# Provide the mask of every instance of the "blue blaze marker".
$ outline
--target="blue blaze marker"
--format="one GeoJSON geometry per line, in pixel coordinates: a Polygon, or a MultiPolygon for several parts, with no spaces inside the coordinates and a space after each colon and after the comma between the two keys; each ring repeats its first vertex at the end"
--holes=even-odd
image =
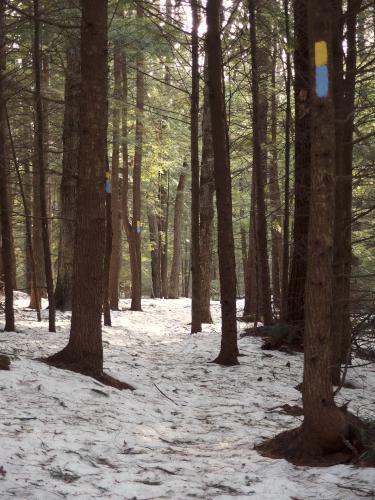
{"type": "Polygon", "coordinates": [[[327,65],[324,65],[316,67],[315,75],[316,83],[316,93],[317,97],[323,98],[328,96],[329,86],[329,82],[328,69],[327,65]]]}

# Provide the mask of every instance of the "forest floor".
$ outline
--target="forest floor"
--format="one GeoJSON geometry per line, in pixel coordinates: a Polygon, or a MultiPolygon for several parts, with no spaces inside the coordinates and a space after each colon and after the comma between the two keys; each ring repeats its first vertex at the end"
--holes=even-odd
{"type": "MultiPolygon", "coordinates": [[[[283,460],[273,460],[259,456],[253,445],[286,429],[298,426],[302,418],[286,415],[281,409],[282,404],[301,405],[301,394],[294,388],[302,379],[302,355],[260,350],[261,339],[247,337],[240,339],[240,366],[225,368],[209,363],[218,353],[220,342],[219,303],[213,303],[215,325],[205,325],[203,334],[189,335],[190,301],[186,299],[172,300],[143,300],[144,312],[130,312],[128,300],[120,302],[124,310],[112,314],[113,328],[104,328],[105,369],[108,373],[135,386],[135,391],[119,391],[84,376],[50,367],[32,359],[54,353],[65,345],[69,331],[70,314],[57,314],[57,333],[49,333],[47,321],[37,325],[34,312],[23,309],[27,304],[25,296],[17,294],[17,315],[19,333],[0,333],[0,351],[12,357],[11,371],[0,371],[0,498],[26,500],[78,499],[85,500],[98,498],[119,499],[233,499],[286,500],[375,498],[375,470],[343,465],[326,468],[296,467],[283,460]],[[1,465],[7,473],[1,475],[1,465]]],[[[350,369],[349,379],[356,384],[357,389],[344,389],[338,398],[339,402],[350,401],[349,408],[363,417],[374,419],[375,397],[375,365],[350,369]]]]}

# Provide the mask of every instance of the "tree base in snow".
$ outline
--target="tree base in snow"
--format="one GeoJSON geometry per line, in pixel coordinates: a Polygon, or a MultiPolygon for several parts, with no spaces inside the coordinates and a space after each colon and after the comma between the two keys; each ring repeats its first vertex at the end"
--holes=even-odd
{"type": "Polygon", "coordinates": [[[134,390],[135,388],[129,384],[118,380],[105,373],[102,369],[98,369],[95,365],[99,364],[96,360],[89,356],[81,353],[72,353],[68,346],[58,353],[47,358],[41,358],[38,360],[56,368],[67,370],[87,376],[91,377],[105,385],[121,390],[134,390]]]}
{"type": "Polygon", "coordinates": [[[263,456],[275,459],[284,459],[296,465],[302,466],[321,467],[326,467],[341,464],[355,464],[361,466],[375,466],[375,426],[363,422],[357,417],[348,412],[341,411],[347,423],[347,433],[333,446],[325,447],[320,444],[317,439],[302,426],[293,430],[285,431],[255,447],[256,450],[263,456]]]}
{"type": "Polygon", "coordinates": [[[239,362],[237,358],[237,354],[233,355],[234,354],[223,354],[222,352],[211,362],[217,364],[224,366],[234,366],[239,365],[239,362]]]}

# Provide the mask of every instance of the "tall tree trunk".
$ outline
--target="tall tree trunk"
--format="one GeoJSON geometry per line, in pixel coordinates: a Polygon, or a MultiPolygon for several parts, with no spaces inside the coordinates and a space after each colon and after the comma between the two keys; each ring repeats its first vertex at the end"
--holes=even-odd
{"type": "Polygon", "coordinates": [[[190,0],[192,15],[192,78],[191,107],[190,111],[191,117],[191,219],[191,264],[192,286],[192,312],[191,333],[196,333],[202,331],[201,310],[201,281],[199,219],[200,210],[199,187],[199,138],[198,131],[199,109],[199,50],[198,27],[199,21],[198,4],[197,0],[190,0]]]}
{"type": "Polygon", "coordinates": [[[180,175],[180,176],[176,194],[174,214],[174,228],[173,251],[172,265],[171,268],[169,286],[169,299],[175,299],[179,297],[179,280],[181,265],[181,245],[183,222],[184,195],[185,181],[186,176],[185,171],[187,166],[184,161],[183,170],[180,175]]]}
{"type": "MultiPolygon", "coordinates": [[[[22,201],[23,207],[24,209],[25,221],[26,243],[30,261],[31,278],[30,281],[30,293],[34,293],[34,297],[38,297],[37,278],[36,267],[34,251],[32,241],[31,213],[29,207],[29,200],[27,197],[27,193],[24,187],[18,161],[8,114],[6,111],[7,125],[11,148],[12,155],[15,168],[22,201]]],[[[35,306],[37,313],[37,320],[41,322],[41,315],[38,301],[37,300],[35,306]]]]}
{"type": "MultiPolygon", "coordinates": [[[[214,196],[215,187],[214,182],[214,157],[212,139],[211,121],[209,103],[209,90],[207,81],[206,80],[204,91],[204,98],[202,128],[202,157],[200,183],[200,256],[201,278],[201,319],[202,323],[212,323],[212,319],[210,311],[211,281],[213,243],[214,196]]],[[[208,79],[206,68],[205,70],[205,79],[208,79]]]]}
{"type": "Polygon", "coordinates": [[[35,83],[36,128],[36,141],[40,196],[40,204],[42,231],[42,236],[47,292],[49,304],[49,331],[55,332],[55,303],[53,279],[51,252],[49,239],[48,216],[46,197],[45,164],[45,146],[44,123],[44,115],[41,88],[41,68],[40,43],[39,0],[34,0],[34,52],[33,56],[35,83]]]}
{"type": "Polygon", "coordinates": [[[72,310],[72,290],[74,247],[76,217],[79,140],[79,110],[80,88],[80,58],[79,47],[75,37],[67,46],[67,61],[65,85],[65,103],[63,133],[63,165],[60,191],[61,195],[61,212],[58,259],[58,269],[55,293],[56,307],[61,310],[72,310]]]}
{"type": "Polygon", "coordinates": [[[106,223],[105,228],[105,244],[104,267],[104,281],[103,304],[103,318],[105,326],[111,326],[111,316],[110,293],[110,270],[112,250],[112,238],[113,234],[112,227],[112,199],[111,178],[108,157],[106,159],[106,165],[105,198],[105,219],[106,223]]]}
{"type": "Polygon", "coordinates": [[[257,248],[256,227],[256,200],[255,177],[254,166],[253,164],[251,185],[250,208],[249,233],[249,239],[247,259],[247,264],[245,278],[245,300],[243,316],[246,320],[259,320],[259,298],[261,294],[260,292],[259,265],[257,265],[257,258],[258,252],[257,248]]]}
{"type": "MultiPolygon", "coordinates": [[[[124,229],[127,237],[129,250],[130,265],[132,285],[132,297],[133,295],[134,284],[137,280],[137,268],[135,242],[135,236],[129,216],[129,162],[128,139],[128,108],[125,104],[122,108],[122,147],[123,169],[122,203],[122,212],[124,229]]],[[[122,51],[122,100],[126,105],[128,98],[128,88],[127,67],[127,63],[125,51],[122,51]]]]}
{"type": "MultiPolygon", "coordinates": [[[[119,281],[121,265],[121,204],[119,178],[120,135],[121,103],[122,96],[121,85],[121,46],[119,41],[115,41],[114,46],[114,85],[113,124],[113,139],[112,162],[112,171],[111,175],[112,193],[111,197],[112,209],[112,238],[109,280],[109,300],[111,309],[118,310],[119,306],[119,281]]],[[[122,104],[127,106],[127,103],[122,104]]]]}
{"type": "Polygon", "coordinates": [[[169,214],[169,170],[168,172],[159,174],[159,194],[160,204],[159,231],[159,247],[160,269],[161,288],[160,293],[160,298],[168,298],[168,236],[169,214]]]}
{"type": "MultiPolygon", "coordinates": [[[[144,77],[143,72],[144,60],[143,53],[140,49],[137,54],[136,91],[136,119],[135,142],[135,147],[133,169],[133,204],[132,225],[133,243],[130,250],[130,257],[133,261],[132,272],[132,291],[131,310],[136,311],[141,311],[142,277],[141,254],[141,174],[143,147],[143,121],[144,99],[144,77]]],[[[143,7],[141,2],[137,4],[137,16],[141,21],[143,17],[143,7]]]]}
{"type": "Polygon", "coordinates": [[[256,26],[256,17],[255,0],[249,0],[250,36],[252,79],[253,111],[252,121],[253,131],[253,160],[255,175],[257,218],[256,219],[257,256],[261,273],[261,307],[264,325],[272,324],[271,294],[270,289],[270,278],[268,258],[266,210],[264,188],[265,155],[262,149],[266,139],[264,120],[265,122],[267,118],[266,103],[267,99],[265,95],[259,92],[259,84],[260,68],[268,66],[264,60],[265,55],[264,50],[260,51],[257,45],[256,26]]]}
{"type": "Polygon", "coordinates": [[[309,68],[309,51],[307,31],[307,0],[295,0],[294,5],[294,60],[295,74],[294,83],[295,117],[294,121],[295,133],[294,215],[292,253],[288,291],[288,297],[286,322],[304,321],[305,286],[307,263],[307,239],[309,224],[310,182],[310,166],[311,162],[310,153],[311,144],[310,129],[310,114],[309,95],[310,91],[309,68]]]}
{"type": "Polygon", "coordinates": [[[287,317],[288,295],[289,269],[289,224],[290,216],[289,212],[290,202],[289,198],[290,194],[290,153],[291,141],[290,137],[291,133],[291,93],[292,75],[290,51],[290,32],[289,9],[289,0],[284,0],[284,13],[285,21],[286,43],[286,80],[285,84],[286,100],[285,133],[285,172],[284,195],[284,212],[283,235],[283,248],[282,271],[282,289],[281,318],[285,321],[287,317]]]}
{"type": "Polygon", "coordinates": [[[330,369],[330,342],[332,307],[332,291],[333,277],[332,268],[334,225],[335,169],[335,119],[333,94],[332,37],[333,24],[337,22],[331,3],[324,0],[308,0],[309,40],[310,60],[314,65],[310,66],[310,75],[315,74],[315,89],[310,98],[311,120],[311,180],[310,223],[308,238],[308,255],[306,293],[306,310],[304,346],[304,372],[303,395],[304,416],[303,429],[307,447],[317,450],[343,448],[342,436],[346,435],[344,417],[334,403],[330,369]]]}
{"type": "Polygon", "coordinates": [[[272,60],[272,83],[271,112],[271,141],[272,147],[269,171],[269,187],[270,197],[271,219],[272,264],[272,280],[273,298],[276,309],[280,309],[281,305],[281,277],[283,258],[283,245],[281,229],[282,227],[282,219],[281,200],[279,183],[278,162],[277,131],[277,108],[276,73],[276,65],[277,47],[274,46],[272,60]]]}
{"type": "Polygon", "coordinates": [[[6,68],[6,44],[4,28],[5,8],[5,2],[0,0],[0,199],[1,243],[1,255],[4,279],[5,299],[5,331],[14,331],[15,325],[13,303],[13,288],[14,262],[12,256],[12,226],[9,205],[8,178],[8,167],[5,156],[5,125],[6,121],[5,112],[4,87],[4,79],[6,68]]]}
{"type": "Polygon", "coordinates": [[[107,86],[108,82],[107,67],[107,2],[102,0],[82,0],[81,43],[81,82],[80,117],[79,174],[77,208],[77,220],[73,272],[73,300],[71,328],[69,342],[65,349],[51,357],[48,362],[56,366],[63,367],[99,378],[103,378],[103,354],[101,321],[104,281],[105,227],[105,190],[106,150],[108,108],[107,101],[107,86]]]}
{"type": "MultiPolygon", "coordinates": [[[[284,456],[291,460],[298,460],[299,464],[316,462],[318,458],[346,449],[345,441],[348,437],[347,417],[344,412],[335,405],[330,368],[331,358],[330,354],[331,340],[333,272],[332,266],[333,254],[335,200],[335,114],[333,94],[333,62],[332,37],[333,25],[337,20],[332,2],[324,0],[308,0],[308,19],[309,61],[310,81],[314,82],[310,92],[311,132],[311,178],[310,223],[308,235],[308,251],[305,307],[303,405],[304,417],[302,425],[299,429],[283,433],[272,441],[273,456],[280,457],[284,456]]],[[[265,443],[261,448],[266,451],[269,444],[265,443]]]]}
{"type": "Polygon", "coordinates": [[[351,237],[352,203],[352,173],[354,106],[356,71],[356,33],[357,15],[361,5],[361,0],[349,0],[346,16],[347,22],[347,54],[345,74],[344,80],[344,55],[343,51],[344,21],[341,0],[336,0],[335,5],[336,11],[333,40],[334,47],[333,52],[335,71],[334,95],[336,116],[336,176],[334,244],[333,265],[334,280],[333,285],[333,310],[332,325],[331,366],[332,380],[335,385],[340,384],[340,364],[347,362],[351,344],[350,301],[350,287],[352,254],[351,237]]]}
{"type": "MultiPolygon", "coordinates": [[[[45,290],[44,254],[43,248],[42,233],[40,198],[40,190],[39,173],[36,146],[35,134],[34,132],[33,146],[32,169],[32,189],[33,193],[32,214],[32,234],[36,273],[36,286],[31,289],[30,302],[29,307],[33,309],[41,309],[41,299],[44,294],[45,290]]],[[[34,131],[36,127],[35,120],[34,120],[34,131]]]]}
{"type": "Polygon", "coordinates": [[[238,352],[237,341],[236,306],[236,277],[232,214],[231,179],[228,150],[226,116],[224,98],[222,72],[222,55],[220,35],[221,28],[220,23],[221,0],[208,0],[207,7],[207,47],[210,106],[214,157],[214,167],[218,228],[218,244],[222,324],[222,333],[221,350],[215,362],[224,365],[233,365],[238,364],[237,356],[238,352]]]}

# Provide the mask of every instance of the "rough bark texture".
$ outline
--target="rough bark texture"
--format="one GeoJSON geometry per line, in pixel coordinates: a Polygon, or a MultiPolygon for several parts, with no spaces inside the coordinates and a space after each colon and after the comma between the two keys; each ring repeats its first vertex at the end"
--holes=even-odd
{"type": "Polygon", "coordinates": [[[60,192],[61,200],[61,212],[58,259],[58,270],[55,293],[56,307],[61,310],[71,310],[72,304],[72,281],[74,249],[77,196],[78,162],[79,138],[79,107],[80,85],[80,55],[76,37],[67,46],[67,61],[65,85],[65,103],[63,133],[63,166],[60,192]]]}
{"type": "MultiPolygon", "coordinates": [[[[212,319],[210,311],[211,281],[213,242],[214,199],[214,192],[215,188],[214,179],[214,157],[212,140],[211,121],[209,103],[209,89],[206,81],[204,92],[204,100],[202,126],[202,157],[200,183],[200,256],[201,278],[201,319],[202,323],[212,323],[212,319]]],[[[205,70],[205,77],[207,81],[207,70],[205,70]]]]}
{"type": "Polygon", "coordinates": [[[332,5],[324,0],[308,0],[310,66],[311,78],[314,73],[314,43],[322,40],[326,42],[328,50],[328,65],[330,89],[328,97],[319,99],[313,91],[311,98],[311,184],[310,219],[313,223],[309,225],[308,242],[308,253],[304,350],[304,371],[303,394],[304,417],[303,430],[312,445],[318,450],[343,448],[342,436],[345,436],[344,419],[334,402],[330,370],[330,338],[331,328],[333,275],[332,271],[334,224],[335,172],[335,118],[332,91],[332,29],[336,21],[332,5]]]}
{"type": "Polygon", "coordinates": [[[290,51],[290,32],[289,9],[289,0],[284,0],[284,12],[286,40],[286,79],[285,83],[286,103],[285,128],[285,171],[284,194],[284,212],[283,235],[283,248],[282,271],[281,317],[284,321],[287,317],[288,293],[289,271],[289,234],[290,216],[289,212],[290,202],[290,160],[291,138],[291,93],[292,75],[290,51]]]}
{"type": "Polygon", "coordinates": [[[114,48],[114,91],[113,96],[114,100],[113,111],[113,143],[112,148],[111,193],[112,239],[109,280],[109,300],[111,309],[118,310],[119,306],[119,283],[121,263],[121,197],[119,179],[120,140],[120,128],[121,110],[122,104],[121,99],[122,95],[121,86],[121,45],[119,41],[115,41],[114,48]]]}
{"type": "Polygon", "coordinates": [[[102,0],[82,0],[81,45],[81,72],[80,125],[79,172],[76,234],[73,271],[73,300],[71,329],[69,343],[65,349],[48,360],[51,364],[64,367],[100,378],[103,374],[103,355],[101,321],[104,279],[105,229],[105,184],[107,119],[108,115],[107,102],[107,2],[102,0]]]}
{"type": "MultiPolygon", "coordinates": [[[[332,269],[333,253],[335,197],[335,116],[333,97],[332,35],[333,23],[337,22],[331,2],[323,0],[308,0],[309,65],[311,82],[315,82],[315,42],[326,42],[328,57],[329,88],[327,97],[318,97],[313,86],[310,98],[311,120],[311,180],[310,223],[308,237],[308,251],[305,310],[304,363],[303,398],[304,421],[299,429],[281,434],[273,440],[273,456],[284,457],[302,464],[308,464],[322,457],[345,449],[344,440],[348,438],[348,417],[335,405],[331,378],[330,365],[331,361],[330,350],[331,341],[332,299],[333,273],[332,269]]],[[[270,452],[270,442],[260,447],[263,452],[270,452]]]]}
{"type": "Polygon", "coordinates": [[[0,279],[4,278],[5,303],[5,331],[14,331],[15,327],[13,304],[13,287],[14,263],[12,253],[12,230],[9,206],[8,177],[8,166],[5,157],[5,128],[6,122],[5,111],[4,88],[4,77],[6,66],[6,45],[4,29],[5,2],[0,0],[0,214],[1,236],[1,248],[2,272],[0,279]]]}
{"type": "Polygon", "coordinates": [[[354,107],[356,72],[356,33],[357,15],[361,5],[361,0],[349,0],[347,11],[347,33],[346,38],[347,50],[346,67],[344,76],[344,55],[343,50],[344,22],[341,1],[335,0],[336,20],[333,39],[335,74],[334,94],[336,117],[336,181],[333,274],[334,272],[332,332],[331,360],[332,366],[331,370],[333,383],[337,386],[340,382],[340,365],[348,361],[351,344],[350,297],[351,262],[352,258],[351,232],[352,210],[352,170],[354,107]]]}
{"type": "Polygon", "coordinates": [[[222,63],[222,55],[220,35],[220,20],[221,0],[208,0],[207,7],[207,46],[209,90],[214,157],[214,168],[218,225],[218,245],[220,280],[221,307],[222,317],[222,333],[221,350],[215,362],[225,365],[233,365],[238,364],[237,356],[238,352],[237,341],[236,306],[236,275],[232,217],[231,179],[228,150],[225,106],[223,96],[222,63]]]}
{"type": "Polygon", "coordinates": [[[168,293],[169,293],[169,298],[174,299],[179,298],[179,279],[180,275],[182,250],[181,246],[183,223],[184,193],[186,176],[185,171],[187,166],[185,162],[183,167],[184,171],[180,175],[179,182],[177,188],[174,212],[174,227],[173,250],[173,254],[168,293]]]}
{"type": "Polygon", "coordinates": [[[270,283],[267,242],[267,228],[265,198],[264,189],[265,165],[266,167],[264,145],[266,141],[267,119],[267,97],[264,92],[259,92],[259,79],[269,66],[267,62],[265,49],[260,49],[257,44],[256,25],[257,20],[256,11],[256,0],[249,0],[250,36],[252,79],[253,113],[252,117],[253,133],[253,159],[255,175],[256,197],[256,228],[257,250],[257,257],[261,274],[260,278],[261,282],[261,308],[264,325],[272,324],[272,317],[270,283]]]}
{"type": "Polygon", "coordinates": [[[292,256],[288,289],[288,298],[286,318],[286,322],[302,321],[304,317],[304,301],[307,261],[307,238],[309,223],[310,177],[310,149],[311,145],[310,130],[310,116],[309,95],[310,89],[309,64],[309,53],[307,31],[307,0],[294,0],[294,44],[295,48],[294,53],[295,76],[294,83],[295,109],[295,173],[294,202],[294,217],[292,251],[292,256]]]}
{"type": "Polygon", "coordinates": [[[41,60],[40,47],[41,43],[40,38],[39,0],[34,0],[34,44],[33,59],[35,83],[35,100],[36,120],[35,124],[37,160],[39,184],[40,208],[44,263],[47,291],[49,306],[49,331],[55,331],[55,304],[52,263],[49,234],[47,200],[45,151],[46,139],[44,126],[45,124],[46,110],[43,110],[43,106],[41,88],[41,60]]]}
{"type": "Polygon", "coordinates": [[[269,188],[271,215],[271,231],[272,253],[272,284],[274,307],[279,310],[281,306],[281,280],[282,268],[283,246],[281,227],[282,229],[282,218],[281,201],[279,181],[278,164],[277,131],[277,106],[276,83],[276,60],[277,52],[275,47],[273,54],[272,61],[272,88],[271,113],[271,146],[272,144],[271,158],[269,166],[269,188]]]}
{"type": "Polygon", "coordinates": [[[191,116],[191,213],[191,264],[192,286],[192,311],[191,334],[202,331],[201,314],[201,279],[199,222],[200,208],[199,185],[200,181],[199,174],[200,169],[199,162],[198,126],[199,112],[199,56],[198,52],[199,48],[198,31],[198,4],[197,0],[191,0],[192,20],[192,81],[191,104],[190,114],[191,116]]]}

